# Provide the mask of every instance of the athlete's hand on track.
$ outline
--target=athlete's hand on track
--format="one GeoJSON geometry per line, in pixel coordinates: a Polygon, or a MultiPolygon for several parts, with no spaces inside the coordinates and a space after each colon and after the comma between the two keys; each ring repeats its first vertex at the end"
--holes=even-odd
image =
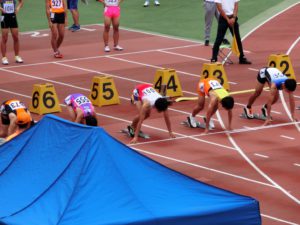
{"type": "Polygon", "coordinates": [[[134,137],[130,142],[130,144],[134,144],[138,142],[138,137],[134,137]]]}
{"type": "Polygon", "coordinates": [[[267,125],[271,124],[272,120],[273,119],[267,118],[263,125],[263,126],[267,126],[267,125]]]}
{"type": "Polygon", "coordinates": [[[176,138],[176,136],[172,133],[174,132],[169,132],[170,137],[172,138],[176,138]]]}

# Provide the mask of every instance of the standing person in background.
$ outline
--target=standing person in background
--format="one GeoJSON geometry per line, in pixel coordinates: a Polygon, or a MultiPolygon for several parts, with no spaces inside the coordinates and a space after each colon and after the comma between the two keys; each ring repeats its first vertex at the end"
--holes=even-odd
{"type": "Polygon", "coordinates": [[[111,24],[112,24],[113,28],[113,32],[114,50],[121,51],[124,49],[118,44],[119,42],[119,30],[120,10],[120,3],[124,0],[99,0],[104,6],[104,29],[103,33],[104,47],[104,51],[106,52],[110,52],[110,48],[108,44],[109,38],[109,32],[111,24]]]}
{"type": "MultiPolygon", "coordinates": [[[[150,3],[150,0],[146,0],[144,4],[144,7],[148,7],[150,3]]],[[[160,6],[160,2],[157,0],[155,0],[154,3],[155,6],[160,6]]]]}
{"type": "Polygon", "coordinates": [[[19,47],[20,49],[19,39],[17,18],[16,16],[23,5],[23,0],[19,0],[17,5],[15,0],[1,0],[0,3],[0,7],[2,14],[1,19],[2,39],[1,44],[2,60],[2,64],[8,66],[9,62],[6,56],[6,45],[7,45],[9,29],[11,30],[12,38],[13,38],[13,42],[15,57],[15,62],[18,63],[23,63],[22,59],[19,55],[19,47]]]}
{"type": "Polygon", "coordinates": [[[67,25],[67,5],[66,0],[59,0],[53,1],[49,0],[45,0],[46,6],[46,13],[50,30],[51,30],[51,45],[54,52],[54,57],[57,58],[63,58],[63,55],[60,53],[59,48],[63,42],[65,30],[65,25],[67,25]]]}
{"type": "MultiPolygon", "coordinates": [[[[215,3],[214,0],[204,0],[204,5],[203,3],[205,15],[205,36],[204,38],[205,42],[205,46],[209,46],[210,37],[211,29],[213,21],[213,17],[215,17],[218,21],[219,19],[219,15],[220,15],[218,11],[215,3]]],[[[223,40],[223,44],[230,45],[229,41],[228,40],[224,38],[223,40]]]]}
{"type": "Polygon", "coordinates": [[[73,24],[68,29],[72,31],[73,32],[79,31],[80,30],[79,17],[78,4],[78,0],[67,0],[67,7],[70,12],[71,12],[73,20],[73,24]]]}
{"type": "Polygon", "coordinates": [[[239,0],[215,0],[216,5],[218,10],[220,14],[218,25],[218,27],[217,36],[213,47],[213,51],[212,55],[211,62],[217,62],[217,59],[219,51],[220,46],[227,30],[229,28],[232,35],[234,35],[236,39],[240,55],[239,56],[239,64],[251,64],[251,62],[246,59],[244,55],[239,29],[238,18],[237,16],[238,12],[238,4],[239,0]]]}

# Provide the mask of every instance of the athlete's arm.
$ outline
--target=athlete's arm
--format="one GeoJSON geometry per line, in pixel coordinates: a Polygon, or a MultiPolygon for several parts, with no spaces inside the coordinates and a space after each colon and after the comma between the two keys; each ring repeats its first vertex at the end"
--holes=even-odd
{"type": "Polygon", "coordinates": [[[23,0],[19,0],[18,3],[17,7],[16,8],[15,12],[17,15],[19,11],[23,6],[23,0]]]}
{"type": "Polygon", "coordinates": [[[271,109],[272,103],[273,103],[278,91],[275,85],[273,83],[270,88],[270,94],[268,98],[267,105],[266,103],[267,107],[267,117],[265,122],[264,125],[266,125],[270,124],[272,120],[271,113],[271,109]]]}
{"type": "Polygon", "coordinates": [[[51,10],[50,1],[49,0],[45,0],[45,4],[46,14],[49,26],[50,28],[52,24],[50,18],[50,8],[51,10]]]}
{"type": "Polygon", "coordinates": [[[294,97],[293,92],[288,92],[289,98],[290,110],[291,116],[293,120],[293,121],[297,121],[297,118],[295,118],[295,101],[294,97]]]}
{"type": "Polygon", "coordinates": [[[232,125],[232,110],[230,110],[232,109],[228,110],[228,123],[227,130],[232,130],[231,123],[232,125]]]}
{"type": "Polygon", "coordinates": [[[164,118],[167,128],[169,132],[169,134],[171,138],[175,138],[175,136],[172,131],[171,126],[170,118],[169,117],[168,110],[167,110],[163,112],[164,118]]]}
{"type": "Polygon", "coordinates": [[[76,117],[74,122],[77,123],[81,123],[84,116],[84,115],[83,111],[79,108],[76,108],[76,117]]]}
{"type": "Polygon", "coordinates": [[[15,114],[11,112],[8,116],[9,116],[10,123],[8,129],[8,136],[15,132],[17,126],[16,123],[17,118],[16,114],[15,114]]]}

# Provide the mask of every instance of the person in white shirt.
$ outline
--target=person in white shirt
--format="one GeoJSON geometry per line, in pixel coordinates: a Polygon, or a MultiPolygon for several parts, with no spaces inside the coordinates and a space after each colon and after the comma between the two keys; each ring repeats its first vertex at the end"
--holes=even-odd
{"type": "Polygon", "coordinates": [[[229,28],[232,35],[235,35],[240,55],[239,56],[239,63],[242,64],[251,64],[251,62],[245,58],[239,30],[238,17],[237,18],[238,10],[238,2],[241,0],[215,0],[216,5],[218,10],[220,14],[218,25],[217,37],[216,38],[213,48],[211,62],[217,62],[218,59],[217,59],[219,51],[220,46],[227,30],[229,28]]]}

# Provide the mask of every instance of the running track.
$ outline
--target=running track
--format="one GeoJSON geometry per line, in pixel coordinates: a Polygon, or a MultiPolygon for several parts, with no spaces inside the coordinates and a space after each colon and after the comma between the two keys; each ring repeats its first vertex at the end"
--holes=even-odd
{"type": "MultiPolygon", "coordinates": [[[[289,120],[284,105],[279,101],[272,109],[275,120],[272,125],[263,128],[260,121],[250,121],[239,118],[242,108],[247,101],[249,94],[235,95],[236,104],[234,110],[233,131],[229,133],[222,130],[223,123],[228,121],[223,109],[214,118],[217,128],[208,135],[202,136],[200,130],[187,128],[180,124],[191,111],[195,101],[175,103],[170,110],[171,120],[176,139],[170,140],[161,115],[155,112],[144,124],[143,130],[151,136],[151,140],[141,140],[138,144],[130,146],[151,158],[171,168],[196,179],[240,194],[255,197],[260,203],[263,224],[269,225],[286,224],[300,224],[300,190],[299,185],[300,177],[299,126],[289,120]]],[[[121,43],[126,51],[106,54],[102,53],[102,26],[91,25],[76,33],[66,32],[66,38],[61,49],[65,57],[61,60],[53,60],[48,30],[21,34],[22,55],[26,63],[22,65],[12,63],[8,66],[0,66],[0,99],[19,98],[29,105],[33,84],[50,82],[54,84],[61,104],[68,94],[78,92],[88,95],[93,76],[101,74],[110,75],[114,79],[122,104],[96,108],[100,125],[113,136],[122,142],[128,144],[130,140],[118,131],[130,123],[136,112],[135,107],[130,104],[129,97],[134,86],[139,83],[152,83],[156,69],[162,68],[172,68],[177,71],[185,96],[195,96],[195,86],[198,81],[202,66],[211,57],[211,49],[198,42],[127,30],[121,30],[121,43]]],[[[248,34],[243,43],[249,59],[254,63],[250,66],[237,64],[237,59],[232,57],[236,64],[224,67],[231,84],[231,91],[239,91],[254,88],[257,70],[267,64],[268,55],[275,53],[289,53],[296,75],[300,73],[300,45],[299,41],[300,19],[300,4],[297,4],[274,17],[248,34]]],[[[266,92],[255,103],[254,111],[259,111],[261,106],[266,100],[266,92]]],[[[299,87],[295,94],[297,103],[299,105],[300,92],[299,87]]],[[[66,110],[62,106],[63,112],[58,115],[68,119],[66,110]]],[[[41,118],[37,115],[33,115],[36,120],[41,118]]],[[[7,54],[11,60],[13,55],[7,54]]],[[[7,46],[10,51],[13,46],[7,46]]],[[[297,115],[300,120],[299,110],[297,115]]]]}

